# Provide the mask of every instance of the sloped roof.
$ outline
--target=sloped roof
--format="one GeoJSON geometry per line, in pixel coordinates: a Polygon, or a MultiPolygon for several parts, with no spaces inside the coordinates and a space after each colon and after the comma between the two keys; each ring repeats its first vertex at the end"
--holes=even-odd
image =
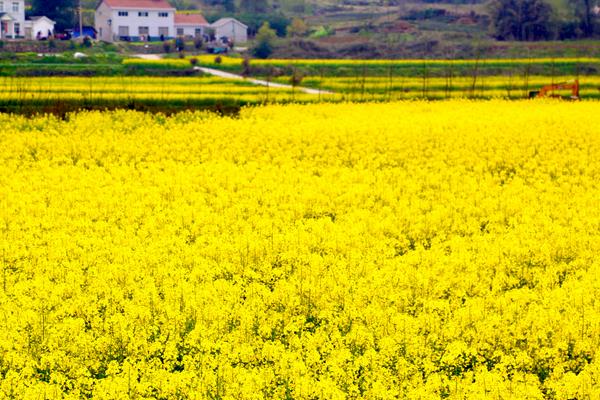
{"type": "Polygon", "coordinates": [[[7,13],[6,13],[2,12],[4,13],[0,13],[0,19],[4,21],[13,21],[13,18],[7,13]]]}
{"type": "Polygon", "coordinates": [[[48,22],[56,24],[54,23],[57,23],[53,20],[45,16],[32,16],[28,18],[28,19],[32,21],[37,21],[42,19],[46,19],[48,22]]]}
{"type": "Polygon", "coordinates": [[[143,9],[175,10],[175,8],[169,4],[167,0],[103,0],[98,4],[105,3],[110,7],[115,8],[143,9]]]}
{"type": "Polygon", "coordinates": [[[247,25],[246,25],[239,21],[233,18],[222,18],[212,23],[212,25],[210,26],[217,27],[230,23],[236,23],[242,25],[247,28],[247,25]]]}
{"type": "Polygon", "coordinates": [[[209,25],[205,17],[200,14],[175,14],[175,25],[191,25],[200,26],[209,25]]]}

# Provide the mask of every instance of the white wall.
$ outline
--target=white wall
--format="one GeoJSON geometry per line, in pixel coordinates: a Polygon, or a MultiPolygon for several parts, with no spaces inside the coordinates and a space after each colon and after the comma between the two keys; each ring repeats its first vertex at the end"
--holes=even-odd
{"type": "Polygon", "coordinates": [[[3,11],[0,11],[9,14],[12,18],[16,20],[15,22],[23,24],[25,20],[25,4],[24,0],[0,0],[0,2],[3,6],[3,11]],[[19,3],[19,8],[18,12],[14,12],[12,7],[14,2],[19,3]]]}
{"type": "Polygon", "coordinates": [[[234,44],[242,43],[246,43],[248,39],[247,32],[247,28],[239,22],[235,21],[230,21],[225,24],[220,26],[214,27],[215,31],[215,35],[218,40],[221,37],[225,36],[233,40],[234,44]]]}
{"type": "Polygon", "coordinates": [[[109,27],[108,20],[112,18],[112,13],[110,8],[103,2],[97,9],[95,13],[95,28],[98,33],[98,39],[103,41],[112,42],[113,40],[113,36],[110,25],[109,27]]]}
{"type": "Polygon", "coordinates": [[[0,0],[0,2],[2,5],[3,12],[11,16],[15,20],[8,23],[8,32],[2,32],[3,37],[6,36],[12,38],[15,36],[15,32],[14,27],[15,23],[20,25],[20,31],[19,35],[20,37],[24,36],[25,32],[25,4],[24,0],[0,0]],[[19,8],[17,12],[13,12],[13,3],[19,3],[19,8]]]}
{"type": "Polygon", "coordinates": [[[183,28],[183,36],[188,37],[196,37],[195,29],[201,29],[200,37],[206,33],[207,26],[200,26],[180,25],[176,25],[175,27],[177,36],[181,36],[179,34],[179,30],[183,28]]]}
{"type": "Polygon", "coordinates": [[[40,32],[41,34],[41,38],[48,38],[48,32],[50,31],[54,34],[54,24],[50,23],[45,19],[40,19],[33,21],[27,21],[31,23],[32,30],[31,34],[31,38],[26,39],[37,39],[37,33],[40,32]]]}
{"type": "Polygon", "coordinates": [[[174,24],[175,10],[160,10],[138,9],[112,9],[103,2],[96,11],[96,20],[95,25],[100,40],[112,42],[113,41],[119,40],[119,27],[126,27],[128,31],[127,36],[137,38],[140,36],[139,27],[148,27],[148,35],[153,38],[161,37],[160,28],[167,28],[167,38],[171,37],[175,37],[176,33],[174,24]],[[126,16],[119,16],[119,11],[125,11],[129,14],[126,16]],[[139,16],[139,12],[147,12],[149,16],[139,16]],[[159,17],[159,13],[168,13],[168,17],[159,17]],[[110,19],[111,24],[107,23],[110,19]]]}

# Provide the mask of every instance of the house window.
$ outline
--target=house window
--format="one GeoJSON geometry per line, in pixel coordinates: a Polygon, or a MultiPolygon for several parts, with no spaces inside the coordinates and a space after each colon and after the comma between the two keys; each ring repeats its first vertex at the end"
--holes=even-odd
{"type": "Polygon", "coordinates": [[[146,12],[140,11],[139,13],[138,11],[138,16],[141,17],[148,17],[148,12],[146,12]]]}
{"type": "Polygon", "coordinates": [[[12,5],[12,10],[14,13],[18,13],[19,11],[19,3],[17,2],[13,2],[12,5]]]}
{"type": "Polygon", "coordinates": [[[118,14],[118,16],[122,17],[126,17],[128,16],[128,12],[126,11],[119,11],[118,14]]]}
{"type": "Polygon", "coordinates": [[[179,36],[183,36],[184,34],[184,29],[182,28],[177,28],[177,35],[179,36]]]}
{"type": "Polygon", "coordinates": [[[0,12],[4,12],[4,2],[0,2],[0,12]]]}
{"type": "Polygon", "coordinates": [[[167,27],[159,27],[159,36],[164,37],[168,37],[169,35],[169,28],[167,27]]]}
{"type": "Polygon", "coordinates": [[[160,12],[159,11],[158,16],[161,17],[165,18],[169,16],[169,13],[167,12],[160,12]]]}
{"type": "Polygon", "coordinates": [[[128,37],[129,35],[129,27],[127,26],[119,26],[118,28],[118,32],[120,37],[128,37]]]}
{"type": "Polygon", "coordinates": [[[149,34],[149,27],[141,26],[138,28],[138,32],[140,36],[148,36],[149,34]]]}

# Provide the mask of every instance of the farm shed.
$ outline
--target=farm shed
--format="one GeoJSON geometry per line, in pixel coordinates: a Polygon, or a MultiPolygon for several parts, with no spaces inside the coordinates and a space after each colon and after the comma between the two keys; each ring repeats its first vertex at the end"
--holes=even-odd
{"type": "Polygon", "coordinates": [[[55,22],[47,17],[43,16],[32,16],[29,20],[25,21],[24,28],[25,26],[25,37],[28,39],[45,39],[54,34],[55,22]]]}
{"type": "Polygon", "coordinates": [[[236,44],[241,43],[246,43],[248,39],[248,26],[237,20],[233,18],[222,18],[212,24],[211,25],[215,33],[215,37],[218,39],[225,37],[232,41],[236,44]]]}

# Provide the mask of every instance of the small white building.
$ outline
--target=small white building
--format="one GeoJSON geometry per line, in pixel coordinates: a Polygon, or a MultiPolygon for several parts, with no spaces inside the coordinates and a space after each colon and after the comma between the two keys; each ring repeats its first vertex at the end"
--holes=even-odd
{"type": "Polygon", "coordinates": [[[97,6],[95,14],[95,27],[99,40],[110,42],[121,40],[130,41],[165,40],[175,37],[175,15],[176,9],[165,0],[102,0],[97,6]]]}
{"type": "Polygon", "coordinates": [[[226,37],[234,43],[234,44],[245,43],[248,41],[248,26],[237,20],[233,18],[222,18],[210,25],[214,31],[215,37],[220,40],[222,37],[226,37]]]}
{"type": "Polygon", "coordinates": [[[210,28],[210,24],[207,21],[202,15],[198,14],[179,14],[179,13],[175,15],[175,23],[176,35],[180,37],[184,37],[189,39],[194,38],[202,37],[208,34],[207,30],[210,28]]]}
{"type": "Polygon", "coordinates": [[[25,29],[25,38],[34,40],[47,39],[54,35],[55,21],[52,20],[44,16],[34,16],[27,20],[24,25],[25,29]]]}

